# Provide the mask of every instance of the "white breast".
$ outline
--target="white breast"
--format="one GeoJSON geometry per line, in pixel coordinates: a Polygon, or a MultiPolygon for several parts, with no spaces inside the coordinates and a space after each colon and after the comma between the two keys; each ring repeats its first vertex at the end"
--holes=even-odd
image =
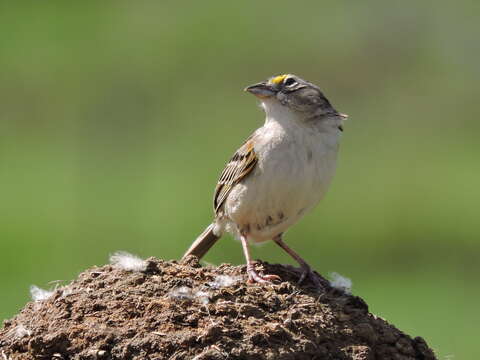
{"type": "Polygon", "coordinates": [[[292,113],[283,111],[267,117],[265,125],[257,131],[255,150],[258,160],[255,170],[244,181],[233,188],[225,204],[225,214],[230,221],[226,229],[235,234],[240,230],[246,233],[249,239],[258,242],[268,240],[285,231],[318,203],[325,194],[333,176],[335,169],[338,146],[338,130],[330,131],[314,126],[308,126],[299,121],[292,120],[292,113]]]}

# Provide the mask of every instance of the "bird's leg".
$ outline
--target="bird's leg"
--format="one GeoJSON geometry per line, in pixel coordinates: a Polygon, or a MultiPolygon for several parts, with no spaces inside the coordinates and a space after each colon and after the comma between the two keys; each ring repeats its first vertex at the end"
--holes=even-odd
{"type": "Polygon", "coordinates": [[[244,254],[246,259],[247,265],[248,282],[251,283],[257,282],[260,283],[270,283],[276,280],[281,280],[280,276],[274,275],[262,275],[257,273],[254,267],[254,263],[251,258],[250,253],[248,246],[248,242],[246,236],[241,235],[241,241],[243,249],[244,254]]]}
{"type": "Polygon", "coordinates": [[[282,234],[280,234],[273,239],[276,244],[277,244],[284,250],[294,259],[298,262],[301,268],[302,272],[298,284],[301,284],[305,279],[307,275],[318,288],[323,288],[318,276],[313,272],[311,268],[305,260],[293,250],[289,247],[287,245],[282,239],[282,234]]]}

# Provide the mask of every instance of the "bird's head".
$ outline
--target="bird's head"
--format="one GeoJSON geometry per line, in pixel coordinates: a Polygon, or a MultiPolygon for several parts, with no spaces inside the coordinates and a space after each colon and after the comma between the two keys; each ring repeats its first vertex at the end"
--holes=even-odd
{"type": "Polygon", "coordinates": [[[285,74],[272,77],[266,81],[251,85],[245,88],[246,91],[258,97],[263,103],[267,111],[269,106],[275,107],[279,104],[304,115],[308,118],[326,117],[333,116],[346,117],[346,115],[338,113],[332,106],[328,100],[317,86],[304,80],[297,76],[292,74],[285,74]]]}

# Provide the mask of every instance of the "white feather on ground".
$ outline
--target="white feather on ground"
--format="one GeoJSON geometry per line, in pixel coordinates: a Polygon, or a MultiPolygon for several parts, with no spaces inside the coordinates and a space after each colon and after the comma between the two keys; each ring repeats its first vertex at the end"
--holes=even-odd
{"type": "Polygon", "coordinates": [[[220,275],[219,275],[214,279],[215,280],[207,284],[213,288],[220,288],[227,287],[231,286],[241,280],[242,280],[242,277],[238,276],[220,275]]]}
{"type": "Polygon", "coordinates": [[[184,300],[198,300],[201,304],[209,304],[209,293],[205,291],[199,290],[195,290],[186,286],[182,286],[171,290],[168,296],[175,299],[184,300]]]}
{"type": "Polygon", "coordinates": [[[15,327],[8,331],[6,335],[8,339],[9,338],[18,339],[22,338],[26,336],[30,336],[32,333],[32,331],[26,328],[23,324],[19,324],[19,325],[15,327]]]}
{"type": "Polygon", "coordinates": [[[121,269],[128,271],[145,271],[147,267],[147,262],[139,257],[124,251],[118,251],[110,256],[110,263],[114,266],[121,269]]]}
{"type": "Polygon", "coordinates": [[[343,276],[335,272],[333,272],[329,274],[330,280],[330,285],[335,288],[343,291],[348,294],[351,294],[352,282],[350,279],[343,276]]]}
{"type": "Polygon", "coordinates": [[[15,328],[15,334],[17,338],[22,338],[26,336],[30,336],[32,334],[31,330],[27,329],[24,325],[21,324],[15,328]]]}
{"type": "Polygon", "coordinates": [[[209,297],[210,296],[209,293],[204,291],[199,290],[194,293],[194,297],[201,303],[205,305],[209,303],[210,300],[209,297]]]}
{"type": "Polygon", "coordinates": [[[183,300],[187,299],[191,299],[193,298],[193,294],[192,289],[186,286],[182,286],[171,290],[168,295],[173,298],[183,300]]]}
{"type": "Polygon", "coordinates": [[[36,301],[40,301],[48,299],[54,292],[54,290],[47,290],[40,288],[35,285],[31,285],[30,288],[30,292],[32,300],[36,301]]]}

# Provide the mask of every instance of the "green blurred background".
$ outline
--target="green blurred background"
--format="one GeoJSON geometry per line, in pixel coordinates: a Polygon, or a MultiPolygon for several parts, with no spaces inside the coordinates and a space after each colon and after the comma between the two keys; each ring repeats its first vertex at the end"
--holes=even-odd
{"type": "MultiPolygon", "coordinates": [[[[353,279],[353,292],[368,301],[371,310],[409,334],[423,336],[442,359],[472,359],[478,357],[479,310],[478,211],[480,192],[478,93],[480,89],[478,2],[336,1],[181,2],[167,1],[31,2],[4,2],[0,7],[0,320],[11,317],[29,300],[29,284],[49,287],[50,280],[71,280],[87,267],[104,264],[113,251],[124,250],[146,257],[178,258],[200,231],[210,222],[213,187],[225,162],[249,134],[264,121],[255,97],[242,92],[243,87],[278,73],[295,73],[321,86],[335,107],[351,116],[345,126],[338,171],[328,196],[318,208],[288,233],[286,240],[324,275],[334,270],[353,279]]],[[[207,255],[206,262],[239,264],[244,262],[239,243],[225,238],[207,255]]],[[[273,262],[291,262],[280,250],[270,243],[253,249],[254,257],[273,262]]]]}

